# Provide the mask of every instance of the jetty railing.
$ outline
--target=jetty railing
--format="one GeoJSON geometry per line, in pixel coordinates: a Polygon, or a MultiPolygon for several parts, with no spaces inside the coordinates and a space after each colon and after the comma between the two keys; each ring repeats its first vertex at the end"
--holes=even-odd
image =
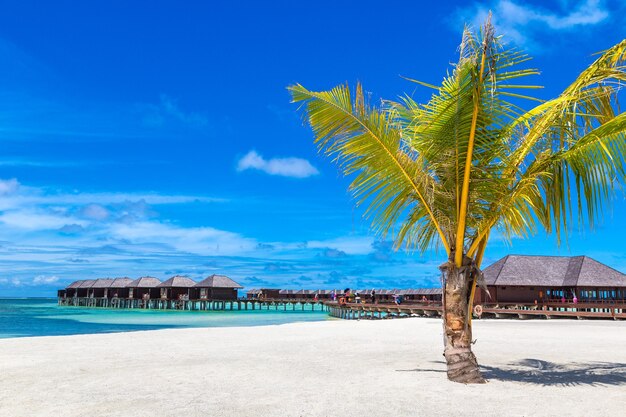
{"type": "Polygon", "coordinates": [[[424,303],[397,304],[395,303],[347,303],[343,304],[336,302],[325,302],[328,308],[329,314],[333,317],[344,319],[377,319],[403,317],[433,317],[440,316],[443,309],[441,304],[432,302],[424,303]]]}
{"type": "MultiPolygon", "coordinates": [[[[619,320],[626,319],[626,303],[614,302],[601,303],[595,302],[593,303],[506,303],[482,305],[474,309],[473,315],[477,318],[527,319],[536,318],[548,319],[557,318],[598,319],[608,319],[619,320]]],[[[329,313],[332,317],[351,320],[356,319],[382,319],[412,317],[434,317],[442,315],[443,309],[441,303],[412,303],[408,304],[380,303],[361,304],[355,303],[342,304],[334,302],[326,302],[329,313]]]]}

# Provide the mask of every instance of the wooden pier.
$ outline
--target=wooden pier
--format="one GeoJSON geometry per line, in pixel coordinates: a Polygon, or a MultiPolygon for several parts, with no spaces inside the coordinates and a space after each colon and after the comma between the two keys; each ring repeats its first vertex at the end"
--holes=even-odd
{"type": "MultiPolygon", "coordinates": [[[[474,310],[474,318],[520,319],[556,319],[560,318],[581,319],[603,319],[626,320],[626,303],[622,302],[614,303],[558,303],[486,305],[474,310]]],[[[432,317],[441,316],[443,309],[441,304],[378,304],[341,304],[334,302],[326,302],[330,316],[338,318],[351,320],[370,319],[384,319],[410,317],[432,317]]]]}
{"type": "Polygon", "coordinates": [[[321,301],[309,300],[277,299],[266,299],[262,300],[254,299],[219,300],[143,299],[115,298],[77,297],[70,298],[59,298],[57,303],[61,306],[100,308],[135,309],[160,310],[212,311],[245,311],[264,310],[287,311],[328,311],[328,307],[321,301]]]}
{"type": "Polygon", "coordinates": [[[387,304],[341,304],[334,302],[326,302],[330,316],[338,318],[351,320],[354,319],[382,319],[406,317],[434,317],[441,316],[442,308],[440,304],[409,304],[405,305],[387,304]]]}
{"type": "Polygon", "coordinates": [[[620,300],[616,302],[596,302],[574,303],[549,302],[536,304],[524,303],[497,305],[484,306],[481,317],[510,318],[526,319],[541,318],[549,319],[558,318],[593,319],[608,319],[621,320],[626,319],[626,302],[620,300]]]}
{"type": "MultiPolygon", "coordinates": [[[[74,297],[72,298],[58,298],[58,305],[66,306],[97,308],[202,311],[248,311],[263,310],[286,311],[317,311],[328,312],[331,317],[350,320],[373,319],[386,319],[412,317],[440,317],[442,313],[441,303],[410,303],[398,305],[394,303],[351,303],[341,304],[335,301],[303,299],[252,299],[242,298],[234,300],[137,299],[119,298],[74,297]]],[[[626,303],[622,301],[615,303],[564,303],[522,304],[480,305],[474,312],[474,317],[479,318],[514,319],[605,319],[622,320],[626,319],[626,303]]]]}

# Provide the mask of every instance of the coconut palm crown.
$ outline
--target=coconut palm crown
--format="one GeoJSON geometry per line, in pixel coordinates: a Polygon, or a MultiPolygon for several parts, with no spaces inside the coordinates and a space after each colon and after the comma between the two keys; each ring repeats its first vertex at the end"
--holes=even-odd
{"type": "MultiPolygon", "coordinates": [[[[448,260],[442,268],[447,277],[459,275],[453,288],[444,287],[444,318],[446,332],[465,339],[462,343],[452,337],[447,339],[446,350],[465,349],[468,336],[471,343],[471,305],[482,259],[491,232],[496,229],[505,237],[526,237],[542,229],[562,239],[573,221],[593,226],[619,185],[625,181],[626,113],[620,113],[617,101],[619,91],[626,81],[626,39],[605,51],[558,96],[549,100],[540,100],[530,95],[538,86],[524,82],[539,71],[523,67],[530,58],[521,51],[503,44],[488,20],[479,33],[464,29],[458,62],[439,86],[416,82],[435,91],[429,102],[420,105],[409,96],[373,105],[359,83],[353,90],[347,85],[340,85],[328,91],[312,92],[298,84],[289,87],[294,102],[302,105],[321,152],[335,160],[344,174],[352,178],[350,188],[359,204],[363,204],[375,230],[383,235],[392,235],[398,248],[402,245],[423,251],[433,246],[445,248],[448,260]]],[[[456,360],[447,356],[449,378],[466,382],[482,382],[476,366],[450,372],[456,360]]]]}

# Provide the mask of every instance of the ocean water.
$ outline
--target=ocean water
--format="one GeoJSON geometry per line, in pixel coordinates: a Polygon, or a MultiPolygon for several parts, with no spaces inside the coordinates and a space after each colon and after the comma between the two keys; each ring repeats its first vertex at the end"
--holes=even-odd
{"type": "Polygon", "coordinates": [[[128,310],[76,307],[59,307],[55,299],[0,299],[0,338],[66,335],[120,332],[174,328],[256,326],[311,321],[329,320],[328,313],[319,311],[258,311],[180,311],[128,310]]]}

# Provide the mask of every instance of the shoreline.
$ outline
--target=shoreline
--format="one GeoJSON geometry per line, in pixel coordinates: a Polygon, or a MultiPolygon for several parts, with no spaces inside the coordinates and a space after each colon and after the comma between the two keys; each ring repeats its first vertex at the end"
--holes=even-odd
{"type": "Polygon", "coordinates": [[[38,415],[86,416],[91,415],[124,416],[206,416],[358,416],[461,415],[466,416],[529,415],[619,415],[623,402],[623,390],[626,385],[626,367],[622,347],[626,342],[626,322],[586,321],[533,321],[501,320],[475,321],[476,354],[489,383],[476,387],[447,382],[442,355],[441,319],[410,318],[400,320],[351,321],[335,320],[278,324],[266,326],[169,329],[116,333],[0,339],[0,414],[16,417],[38,415]]]}

